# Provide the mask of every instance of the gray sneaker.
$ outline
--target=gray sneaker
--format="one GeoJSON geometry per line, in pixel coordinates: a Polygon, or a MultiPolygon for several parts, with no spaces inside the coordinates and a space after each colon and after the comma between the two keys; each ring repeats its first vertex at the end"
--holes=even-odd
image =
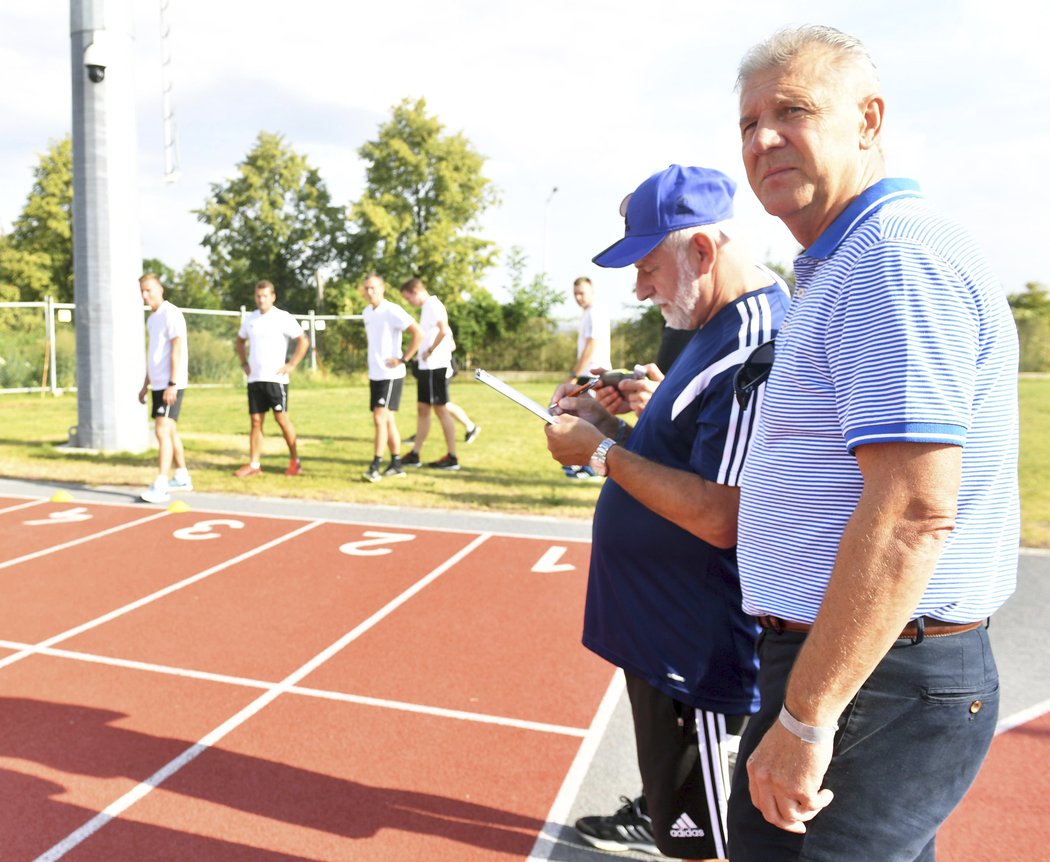
{"type": "Polygon", "coordinates": [[[402,466],[400,459],[392,460],[382,474],[384,478],[399,477],[404,477],[406,474],[402,466]]]}
{"type": "Polygon", "coordinates": [[[466,444],[471,444],[476,439],[480,432],[480,425],[474,424],[466,431],[465,440],[466,444]]]}
{"type": "Polygon", "coordinates": [[[379,462],[370,464],[368,470],[363,473],[363,477],[365,480],[373,483],[381,481],[382,477],[379,468],[379,462]]]}

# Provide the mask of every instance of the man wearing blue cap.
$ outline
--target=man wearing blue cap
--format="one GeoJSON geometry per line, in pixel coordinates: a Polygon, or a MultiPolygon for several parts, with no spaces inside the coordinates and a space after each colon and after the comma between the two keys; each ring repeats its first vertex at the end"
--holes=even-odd
{"type": "Polygon", "coordinates": [[[755,643],[758,625],[742,612],[735,552],[739,478],[762,393],[738,400],[734,392],[734,374],[755,347],[773,338],[789,303],[786,287],[772,272],[755,264],[732,233],[733,181],[717,170],[673,165],[645,180],[620,208],[626,220],[625,236],[593,259],[600,266],[637,268],[636,296],[657,303],[670,327],[697,330],[649,401],[633,430],[590,397],[565,397],[568,386],[558,387],[554,399],[563,415],[547,429],[549,451],[561,464],[585,463],[607,478],[596,505],[583,641],[588,648],[625,671],[632,708],[644,795],[611,817],[581,819],[576,828],[592,845],[609,850],[642,849],[688,859],[726,858],[725,822],[728,754],[747,718],[757,707],[755,643]]]}

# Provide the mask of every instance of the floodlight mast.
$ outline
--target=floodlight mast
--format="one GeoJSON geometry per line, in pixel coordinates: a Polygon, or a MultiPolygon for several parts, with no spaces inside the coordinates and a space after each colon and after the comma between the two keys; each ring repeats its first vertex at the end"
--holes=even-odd
{"type": "Polygon", "coordinates": [[[69,441],[72,446],[107,451],[143,452],[148,444],[147,412],[136,397],[146,373],[143,340],[143,305],[137,283],[142,264],[137,187],[137,142],[135,118],[133,60],[133,16],[130,0],[70,0],[73,173],[73,241],[78,419],[69,441]]]}

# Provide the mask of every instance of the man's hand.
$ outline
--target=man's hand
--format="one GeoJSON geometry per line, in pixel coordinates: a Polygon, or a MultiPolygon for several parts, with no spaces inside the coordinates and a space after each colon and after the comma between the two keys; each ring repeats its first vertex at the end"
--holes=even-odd
{"type": "Polygon", "coordinates": [[[397,357],[390,357],[385,360],[386,367],[393,368],[403,363],[404,360],[397,357]]]}
{"type": "Polygon", "coordinates": [[[140,390],[138,394],[138,399],[140,403],[145,404],[147,399],[147,395],[149,390],[148,384],[144,384],[140,390]]]}
{"type": "MultiPolygon", "coordinates": [[[[616,386],[608,385],[600,386],[593,390],[595,399],[611,414],[623,414],[632,411],[636,416],[641,414],[660,382],[664,379],[664,375],[653,362],[644,366],[646,374],[646,378],[624,378],[616,386]]],[[[599,376],[605,369],[594,369],[599,376]]]]}
{"type": "Polygon", "coordinates": [[[288,375],[294,370],[296,366],[289,362],[287,363],[277,370],[277,375],[288,375]]]}
{"type": "Polygon", "coordinates": [[[164,404],[171,405],[175,403],[177,399],[178,390],[175,385],[170,385],[165,388],[162,398],[164,404]]]}
{"type": "MultiPolygon", "coordinates": [[[[557,424],[547,424],[546,429],[548,449],[556,461],[564,465],[572,465],[587,464],[591,456],[606,435],[591,423],[568,413],[561,415],[557,424]]],[[[568,397],[565,401],[594,401],[589,398],[572,399],[568,397]]]]}
{"type": "Polygon", "coordinates": [[[781,829],[800,834],[806,831],[805,824],[832,802],[833,792],[820,787],[833,753],[833,743],[807,743],[798,738],[777,722],[767,732],[747,762],[751,800],[767,821],[781,829]]]}

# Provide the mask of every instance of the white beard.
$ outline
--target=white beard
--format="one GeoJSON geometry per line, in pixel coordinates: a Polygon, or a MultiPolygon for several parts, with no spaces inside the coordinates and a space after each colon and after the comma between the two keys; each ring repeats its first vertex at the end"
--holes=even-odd
{"type": "Polygon", "coordinates": [[[684,262],[679,260],[679,274],[677,291],[673,301],[660,307],[667,326],[675,329],[688,330],[695,328],[693,324],[693,317],[700,298],[700,287],[698,279],[693,276],[683,268],[684,262]]]}

